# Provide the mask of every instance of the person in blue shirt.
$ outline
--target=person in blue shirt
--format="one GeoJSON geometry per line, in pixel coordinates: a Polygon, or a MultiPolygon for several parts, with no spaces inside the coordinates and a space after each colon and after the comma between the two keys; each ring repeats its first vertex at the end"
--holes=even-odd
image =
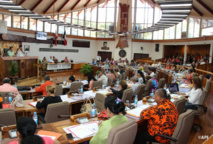
{"type": "Polygon", "coordinates": [[[97,61],[96,63],[95,59],[93,59],[92,62],[93,65],[97,65],[97,61]]]}

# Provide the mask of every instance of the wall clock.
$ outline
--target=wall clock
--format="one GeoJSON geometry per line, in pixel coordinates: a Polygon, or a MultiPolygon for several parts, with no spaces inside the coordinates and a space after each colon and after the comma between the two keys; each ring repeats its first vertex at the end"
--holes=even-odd
{"type": "Polygon", "coordinates": [[[119,52],[119,56],[123,58],[124,57],[126,56],[126,51],[124,50],[120,50],[119,52]]]}

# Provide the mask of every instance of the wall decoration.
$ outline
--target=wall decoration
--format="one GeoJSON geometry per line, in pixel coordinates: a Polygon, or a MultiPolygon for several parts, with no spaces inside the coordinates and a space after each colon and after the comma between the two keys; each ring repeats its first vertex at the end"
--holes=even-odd
{"type": "Polygon", "coordinates": [[[24,45],[24,52],[27,54],[31,53],[30,52],[30,45],[24,45]]]}
{"type": "Polygon", "coordinates": [[[124,50],[120,50],[119,52],[119,56],[123,58],[126,56],[126,51],[124,50]]]}
{"type": "Polygon", "coordinates": [[[103,47],[100,48],[103,50],[109,50],[109,47],[107,47],[107,42],[103,42],[103,47]]]}

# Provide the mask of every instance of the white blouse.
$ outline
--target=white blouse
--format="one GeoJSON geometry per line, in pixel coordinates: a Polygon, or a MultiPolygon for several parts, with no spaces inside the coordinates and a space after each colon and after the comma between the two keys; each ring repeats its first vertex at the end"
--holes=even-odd
{"type": "Polygon", "coordinates": [[[141,76],[138,80],[139,83],[141,84],[145,83],[144,82],[142,77],[141,76]]]}
{"type": "Polygon", "coordinates": [[[188,98],[188,102],[194,104],[199,104],[200,99],[202,95],[202,90],[203,89],[199,88],[195,90],[194,86],[191,90],[192,91],[187,92],[186,95],[186,96],[190,96],[188,98]]]}

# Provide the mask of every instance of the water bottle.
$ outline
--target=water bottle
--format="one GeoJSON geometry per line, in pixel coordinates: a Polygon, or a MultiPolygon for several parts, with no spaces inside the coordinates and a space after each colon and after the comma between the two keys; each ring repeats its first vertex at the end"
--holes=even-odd
{"type": "Polygon", "coordinates": [[[33,119],[35,122],[37,126],[38,124],[38,119],[37,112],[34,112],[33,119]]]}
{"type": "Polygon", "coordinates": [[[81,93],[83,93],[83,85],[81,85],[81,93]]]}
{"type": "Polygon", "coordinates": [[[63,83],[65,84],[66,82],[66,78],[65,78],[63,83]]]}
{"type": "Polygon", "coordinates": [[[138,100],[138,96],[136,95],[135,94],[134,102],[134,106],[137,107],[138,100]]]}
{"type": "Polygon", "coordinates": [[[165,83],[164,90],[167,90],[167,85],[165,83]]]}
{"type": "Polygon", "coordinates": [[[98,77],[96,74],[96,79],[97,81],[98,77]]]}
{"type": "Polygon", "coordinates": [[[127,81],[129,81],[129,77],[127,75],[127,81]]]}
{"type": "Polygon", "coordinates": [[[10,105],[12,102],[12,98],[13,96],[11,92],[9,94],[8,101],[10,105]]]}
{"type": "Polygon", "coordinates": [[[151,91],[150,95],[153,99],[154,95],[154,89],[152,89],[152,93],[151,91]]]}
{"type": "Polygon", "coordinates": [[[105,89],[105,85],[103,83],[102,88],[103,89],[105,89]]]}
{"type": "Polygon", "coordinates": [[[15,82],[15,88],[17,88],[17,82],[15,82]]]}
{"type": "Polygon", "coordinates": [[[117,85],[119,85],[119,78],[117,81],[117,85]]]}
{"type": "Polygon", "coordinates": [[[79,82],[81,82],[81,79],[79,77],[79,82]]]}
{"type": "Polygon", "coordinates": [[[96,107],[94,102],[93,104],[91,114],[92,117],[95,117],[96,115],[96,107]]]}

